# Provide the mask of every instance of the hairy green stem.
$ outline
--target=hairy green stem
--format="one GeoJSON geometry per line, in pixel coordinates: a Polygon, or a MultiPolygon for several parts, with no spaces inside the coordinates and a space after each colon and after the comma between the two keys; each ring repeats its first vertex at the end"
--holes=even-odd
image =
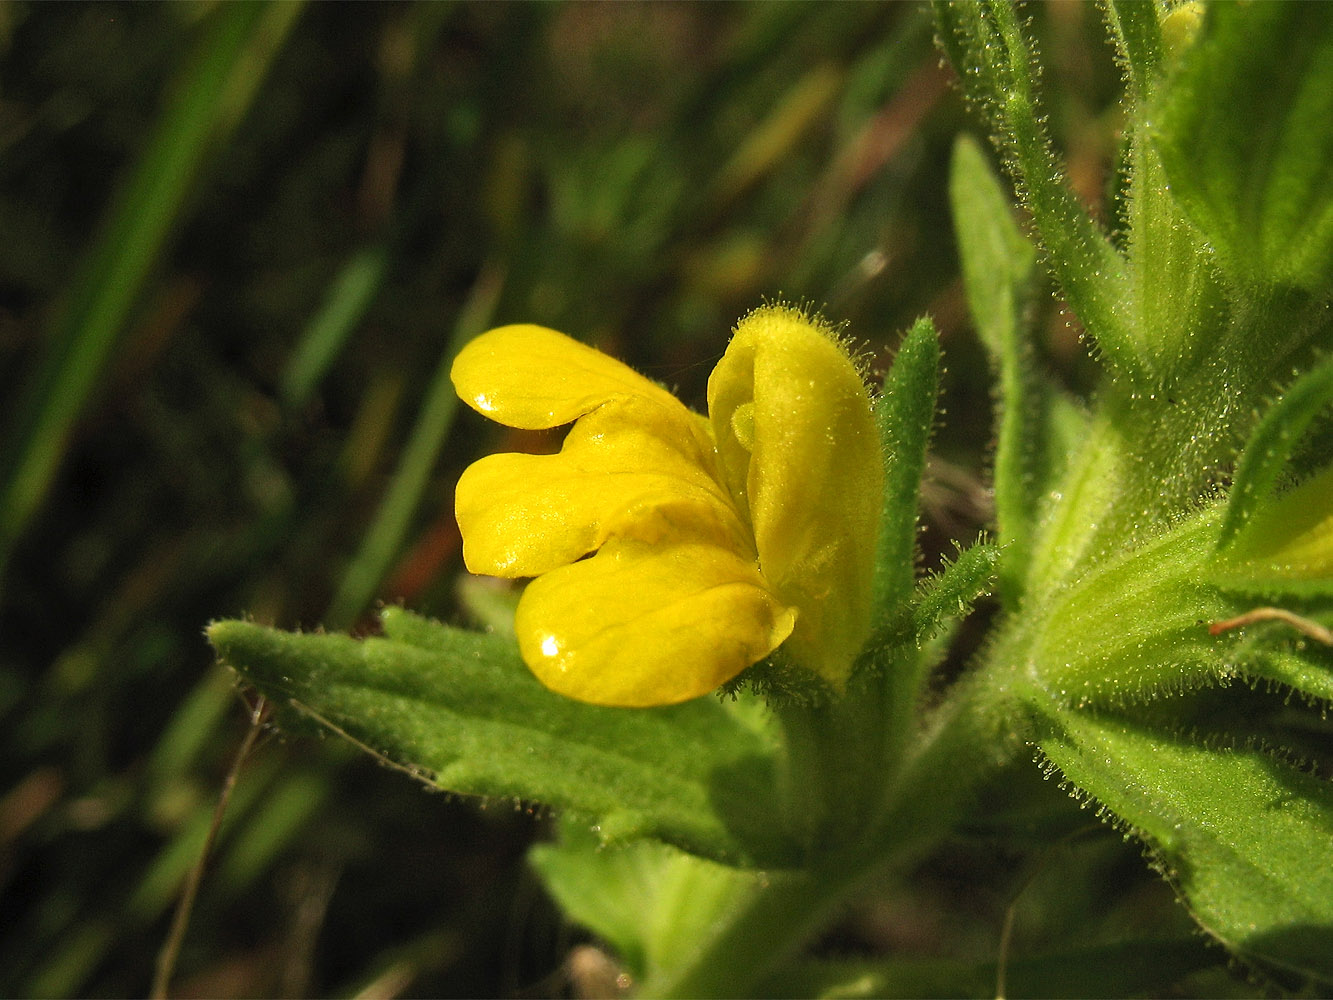
{"type": "Polygon", "coordinates": [[[847,847],[826,855],[803,870],[767,876],[742,889],[730,916],[691,958],[643,983],[640,996],[736,997],[754,994],[757,985],[780,970],[857,895],[893,871],[901,871],[948,835],[968,806],[980,783],[1023,745],[1006,730],[1012,685],[994,668],[964,679],[931,717],[930,724],[906,759],[889,807],[874,828],[847,847]]]}

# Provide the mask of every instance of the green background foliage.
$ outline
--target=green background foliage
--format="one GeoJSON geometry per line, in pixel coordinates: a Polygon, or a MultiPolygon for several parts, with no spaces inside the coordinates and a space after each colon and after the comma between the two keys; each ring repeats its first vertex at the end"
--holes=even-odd
{"type": "Polygon", "coordinates": [[[930,13],[911,5],[426,5],[11,6],[0,9],[0,291],[0,702],[7,748],[0,806],[0,887],[10,919],[0,947],[0,991],[18,994],[141,994],[249,715],[200,631],[223,657],[272,699],[271,727],[242,770],[174,977],[185,994],[591,995],[617,988],[603,944],[649,992],[1246,994],[1254,989],[1194,927],[1280,986],[1328,980],[1328,720],[1284,695],[1328,699],[1328,655],[1271,625],[1217,639],[1203,626],[1270,598],[1324,615],[1328,581],[1274,577],[1288,521],[1319,515],[1326,460],[1328,204],[1310,124],[1326,120],[1330,20],[1274,4],[1251,31],[1232,7],[1201,21],[1199,46],[1159,29],[1156,5],[1117,0],[1100,7],[937,4],[939,41],[962,76],[972,118],[940,63],[930,13]],[[736,316],[776,294],[824,308],[895,388],[877,407],[889,485],[876,580],[877,630],[846,700],[763,715],[742,699],[625,714],[556,700],[526,674],[505,631],[514,591],[460,578],[451,487],[463,465],[490,449],[551,449],[552,436],[501,432],[459,408],[446,374],[458,346],[494,322],[546,322],[621,356],[695,405],[736,316]],[[982,146],[959,131],[990,128],[1025,215],[982,146]],[[1250,160],[1238,137],[1259,104],[1281,110],[1264,121],[1250,160]],[[940,702],[929,731],[913,731],[921,707],[940,702]]]}
{"type": "MultiPolygon", "coordinates": [[[[464,464],[501,443],[494,430],[456,408],[443,373],[455,344],[494,321],[542,321],[604,346],[701,405],[705,378],[735,319],[768,295],[811,300],[873,351],[881,371],[901,331],[927,309],[965,345],[945,195],[939,183],[961,115],[920,8],[852,5],[634,5],[164,6],[11,4],[0,9],[0,513],[0,707],[4,745],[0,805],[0,993],[140,995],[248,716],[201,634],[207,620],[236,615],[285,627],[366,627],[381,598],[460,624],[505,596],[481,587],[460,605],[451,485],[464,464]]],[[[441,796],[336,744],[290,735],[263,737],[242,774],[180,958],[178,989],[215,995],[380,993],[478,995],[565,990],[564,953],[580,934],[557,917],[521,859],[529,840],[547,836],[544,813],[441,796]]],[[[949,465],[934,494],[939,538],[972,533],[987,390],[965,347],[954,363],[957,413],[971,413],[975,440],[951,430],[949,465]]],[[[1073,52],[1087,24],[1060,22],[1073,52]]],[[[1077,99],[1103,100],[1094,78],[1077,99]]]]}

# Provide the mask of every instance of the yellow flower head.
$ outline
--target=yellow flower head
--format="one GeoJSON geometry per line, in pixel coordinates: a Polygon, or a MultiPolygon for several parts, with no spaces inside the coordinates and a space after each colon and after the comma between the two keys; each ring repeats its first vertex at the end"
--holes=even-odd
{"type": "Polygon", "coordinates": [[[451,374],[460,397],[479,412],[508,426],[538,430],[574,423],[558,455],[491,455],[468,467],[457,487],[456,509],[469,571],[503,577],[535,577],[520,599],[515,622],[521,654],[541,682],[563,695],[598,704],[634,706],[673,704],[712,691],[784,643],[795,660],[840,687],[869,630],[872,563],[882,486],[881,463],[869,396],[856,368],[824,324],[786,306],[765,306],[744,317],[708,384],[710,420],[692,412],[668,392],[619,362],[555,331],[532,325],[505,326],[480,336],[459,353],[451,374]]]}

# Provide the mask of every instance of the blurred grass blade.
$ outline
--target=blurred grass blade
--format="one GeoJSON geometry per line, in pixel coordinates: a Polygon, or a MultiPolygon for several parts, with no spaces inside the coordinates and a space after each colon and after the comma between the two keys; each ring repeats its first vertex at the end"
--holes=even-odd
{"type": "Polygon", "coordinates": [[[98,239],[72,283],[69,295],[54,323],[46,359],[30,383],[7,442],[0,499],[0,575],[20,535],[51,485],[74,425],[108,363],[109,356],[173,230],[185,214],[187,199],[201,170],[245,114],[268,67],[302,7],[297,3],[251,4],[221,4],[206,20],[198,45],[176,81],[165,110],[134,171],[118,190],[98,239]]]}
{"type": "Polygon", "coordinates": [[[767,118],[746,136],[731,158],[719,171],[712,189],[712,203],[717,206],[726,205],[775,168],[816,122],[830,109],[842,86],[844,71],[833,65],[819,65],[806,72],[789,90],[767,118]]]}
{"type": "Polygon", "coordinates": [[[350,626],[370,602],[399,551],[428,484],[432,470],[457,413],[458,401],[450,376],[453,359],[461,347],[489,324],[504,281],[500,271],[488,267],[480,272],[469,299],[458,317],[450,342],[441,357],[408,442],[375,519],[345,575],[325,617],[325,625],[336,630],[350,626]]]}
{"type": "Polygon", "coordinates": [[[310,321],[289,363],[282,386],[282,395],[286,404],[294,408],[300,407],[308,400],[316,385],[336,358],[338,353],[373,301],[382,284],[387,269],[388,255],[385,246],[366,248],[351,258],[332,284],[323,306],[310,321]]]}

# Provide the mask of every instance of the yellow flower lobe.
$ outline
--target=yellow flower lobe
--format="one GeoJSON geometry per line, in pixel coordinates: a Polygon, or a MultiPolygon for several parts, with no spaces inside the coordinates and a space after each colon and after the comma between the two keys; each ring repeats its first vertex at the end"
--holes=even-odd
{"type": "Polygon", "coordinates": [[[611,706],[666,705],[706,694],[789,641],[796,660],[840,687],[868,630],[870,578],[881,467],[867,393],[854,366],[823,325],[785,307],[766,307],[745,318],[709,383],[711,421],[691,412],[667,391],[620,363],[555,331],[532,325],[507,326],[480,336],[459,353],[452,374],[458,394],[476,410],[508,426],[535,429],[574,423],[557,455],[502,454],[485,457],[466,470],[457,487],[456,509],[469,571],[505,577],[534,577],[520,598],[515,624],[522,658],[546,687],[572,698],[611,706]]]}

